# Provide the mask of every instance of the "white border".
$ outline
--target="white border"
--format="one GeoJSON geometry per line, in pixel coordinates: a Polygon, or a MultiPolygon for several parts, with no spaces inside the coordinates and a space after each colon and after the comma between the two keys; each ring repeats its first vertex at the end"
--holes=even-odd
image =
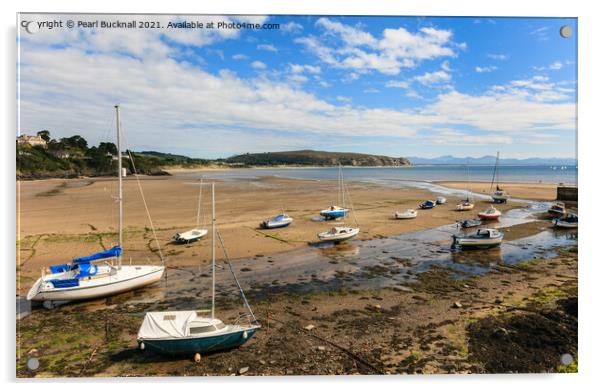
{"type": "Polygon", "coordinates": [[[105,0],[93,3],[73,0],[23,0],[14,3],[2,2],[1,8],[3,48],[2,74],[5,81],[2,93],[3,147],[1,176],[3,188],[1,192],[3,224],[0,233],[0,244],[5,256],[0,261],[3,267],[4,285],[4,316],[1,325],[5,342],[1,356],[2,380],[15,383],[14,263],[15,255],[15,158],[14,139],[16,130],[15,111],[15,52],[16,12],[110,12],[253,14],[441,15],[452,16],[566,16],[579,18],[579,172],[581,217],[579,255],[579,294],[580,298],[579,375],[500,375],[472,376],[447,375],[392,377],[316,377],[252,378],[137,379],[100,380],[87,385],[88,380],[52,381],[42,384],[38,381],[18,381],[23,388],[55,387],[92,390],[117,387],[122,388],[131,387],[130,382],[144,382],[149,391],[182,386],[191,381],[198,387],[207,387],[210,383],[220,388],[256,386],[269,390],[282,388],[306,390],[318,383],[327,386],[342,385],[347,388],[360,389],[373,384],[380,388],[410,389],[417,386],[422,390],[448,388],[503,390],[521,385],[553,390],[592,386],[597,381],[600,347],[600,285],[602,259],[598,256],[599,246],[595,236],[599,236],[598,212],[595,208],[602,195],[601,187],[599,183],[601,162],[600,155],[599,119],[602,103],[599,92],[602,87],[599,74],[602,70],[600,55],[602,33],[600,15],[593,6],[594,2],[585,2],[548,0],[536,3],[525,0],[499,0],[495,2],[479,0],[425,0],[415,1],[371,0],[363,1],[341,0],[306,0],[287,3],[283,1],[240,0],[202,3],[177,0],[130,3],[119,0],[105,0]],[[164,382],[175,382],[172,387],[164,382]]]}

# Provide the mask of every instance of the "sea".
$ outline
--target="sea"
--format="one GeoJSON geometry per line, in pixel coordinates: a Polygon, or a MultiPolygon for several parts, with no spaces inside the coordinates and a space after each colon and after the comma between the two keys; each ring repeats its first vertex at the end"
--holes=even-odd
{"type": "MultiPolygon", "coordinates": [[[[392,184],[404,182],[472,181],[477,182],[492,182],[495,166],[472,166],[468,167],[464,165],[418,165],[409,167],[343,167],[343,175],[346,180],[371,182],[385,184],[392,184]]],[[[578,185],[578,171],[577,166],[531,166],[498,166],[499,182],[538,183],[546,183],[572,185],[578,185]]],[[[336,180],[338,176],[338,167],[325,167],[323,168],[255,168],[212,171],[202,173],[203,178],[209,178],[226,180],[247,179],[269,176],[298,179],[319,180],[336,180]]],[[[189,173],[184,176],[199,177],[197,173],[189,173]]]]}

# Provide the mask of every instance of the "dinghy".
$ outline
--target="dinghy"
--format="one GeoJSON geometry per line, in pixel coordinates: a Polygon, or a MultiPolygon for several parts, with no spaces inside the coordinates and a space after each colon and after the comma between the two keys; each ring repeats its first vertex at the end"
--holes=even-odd
{"type": "Polygon", "coordinates": [[[199,354],[239,347],[250,339],[260,327],[247,301],[239,282],[234,273],[221,239],[216,230],[214,184],[212,186],[212,304],[210,317],[204,316],[202,311],[177,311],[147,312],[138,333],[137,338],[140,349],[153,351],[158,353],[174,355],[185,354],[199,354]],[[243,302],[249,313],[248,317],[239,317],[231,324],[226,324],[219,319],[215,317],[215,287],[216,235],[218,236],[225,255],[225,260],[238,287],[243,302]]]}
{"type": "Polygon", "coordinates": [[[329,230],[318,234],[318,239],[323,242],[332,242],[337,243],[345,241],[359,235],[360,229],[356,227],[342,226],[334,226],[329,230]]]}
{"type": "Polygon", "coordinates": [[[293,218],[285,214],[280,214],[272,218],[265,220],[260,224],[261,228],[267,229],[280,228],[286,227],[293,222],[293,218]]]}
{"type": "Polygon", "coordinates": [[[491,197],[492,197],[494,203],[506,203],[509,197],[509,194],[499,186],[499,150],[497,153],[493,176],[490,189],[495,181],[496,185],[496,190],[492,193],[491,197]]]}
{"type": "Polygon", "coordinates": [[[344,184],[343,179],[342,168],[339,164],[338,181],[338,202],[341,206],[333,205],[326,209],[320,211],[320,215],[327,220],[334,220],[343,218],[349,213],[349,209],[345,205],[344,184]]]}
{"type": "Polygon", "coordinates": [[[482,220],[496,220],[501,216],[501,212],[494,207],[489,207],[486,211],[478,213],[478,217],[482,220]]]}
{"type": "Polygon", "coordinates": [[[395,212],[395,219],[413,219],[417,217],[417,211],[413,209],[408,209],[403,212],[395,212]]]}
{"type": "Polygon", "coordinates": [[[470,201],[468,198],[456,205],[456,210],[459,211],[468,211],[473,209],[474,208],[474,204],[470,202],[470,201]]]}
{"type": "Polygon", "coordinates": [[[559,228],[578,228],[578,217],[576,214],[570,213],[567,217],[563,218],[558,218],[554,220],[554,227],[559,228]]]}
{"type": "Polygon", "coordinates": [[[447,203],[447,201],[445,197],[437,197],[436,200],[436,204],[438,205],[442,205],[447,203]]]}
{"type": "Polygon", "coordinates": [[[423,209],[431,209],[435,207],[436,205],[436,201],[428,200],[419,205],[420,208],[423,209]]]}
{"type": "Polygon", "coordinates": [[[113,295],[143,287],[159,281],[164,273],[164,266],[154,265],[122,265],[123,221],[123,176],[121,146],[121,136],[119,106],[115,106],[117,127],[117,139],[118,215],[118,244],[110,249],[87,256],[73,259],[68,263],[50,266],[48,275],[44,269],[42,275],[33,285],[27,295],[27,299],[33,301],[46,301],[50,302],[85,300],[113,295]],[[103,264],[96,264],[97,261],[103,261],[103,264]]]}
{"type": "Polygon", "coordinates": [[[564,203],[562,202],[557,202],[551,206],[547,211],[550,216],[555,218],[562,217],[566,214],[566,208],[564,203]]]}
{"type": "Polygon", "coordinates": [[[500,246],[503,239],[503,233],[495,229],[479,229],[476,234],[462,235],[452,235],[453,240],[452,247],[463,249],[474,248],[490,248],[500,246]]]}
{"type": "Polygon", "coordinates": [[[196,228],[180,233],[176,233],[173,238],[176,243],[187,244],[199,240],[203,237],[207,235],[208,231],[202,228],[198,228],[200,225],[200,217],[202,206],[202,193],[203,183],[202,179],[200,180],[199,189],[198,205],[197,209],[196,228]]]}
{"type": "Polygon", "coordinates": [[[474,227],[479,226],[482,224],[482,220],[478,219],[473,219],[471,220],[465,220],[460,223],[461,227],[464,228],[470,228],[474,227]]]}

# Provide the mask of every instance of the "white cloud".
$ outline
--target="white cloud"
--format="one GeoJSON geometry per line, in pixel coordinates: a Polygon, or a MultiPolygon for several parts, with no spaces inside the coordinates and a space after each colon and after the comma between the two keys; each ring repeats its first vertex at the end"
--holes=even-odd
{"type": "Polygon", "coordinates": [[[293,64],[289,64],[290,70],[293,73],[300,73],[307,72],[313,74],[317,74],[321,73],[321,68],[318,66],[307,65],[293,64]]]}
{"type": "Polygon", "coordinates": [[[301,32],[303,30],[303,26],[301,24],[291,21],[280,26],[280,30],[289,33],[293,34],[301,32]]]}
{"type": "Polygon", "coordinates": [[[476,66],[474,70],[478,73],[487,73],[492,72],[498,69],[496,66],[483,66],[485,67],[476,66]]]}
{"type": "Polygon", "coordinates": [[[278,52],[278,49],[274,46],[270,44],[259,44],[258,46],[257,44],[257,49],[262,50],[274,52],[278,52]]]}
{"type": "Polygon", "coordinates": [[[388,88],[400,88],[405,89],[409,88],[410,84],[408,81],[393,80],[390,80],[384,85],[388,88]]]}
{"type": "Polygon", "coordinates": [[[556,61],[551,64],[547,66],[543,66],[539,67],[535,66],[532,68],[537,71],[554,70],[559,70],[563,68],[564,64],[560,61],[556,61]]]}
{"type": "Polygon", "coordinates": [[[327,46],[325,42],[313,36],[309,36],[296,39],[295,42],[302,44],[322,61],[335,68],[352,69],[359,73],[363,73],[374,70],[387,75],[395,75],[400,73],[401,68],[414,68],[421,61],[444,57],[456,56],[452,46],[452,32],[448,30],[442,30],[431,27],[423,27],[417,33],[412,33],[401,27],[394,29],[388,28],[382,31],[382,37],[378,38],[358,28],[325,18],[319,18],[315,25],[325,30],[326,35],[338,41],[338,46],[327,46]]]}
{"type": "Polygon", "coordinates": [[[267,67],[268,66],[264,63],[256,60],[251,63],[251,67],[255,69],[266,69],[267,67]]]}
{"type": "Polygon", "coordinates": [[[243,54],[236,54],[232,56],[232,59],[237,60],[244,60],[248,59],[248,56],[247,56],[243,54]]]}
{"type": "Polygon", "coordinates": [[[445,82],[450,80],[451,78],[450,74],[444,71],[440,70],[440,71],[431,72],[427,72],[420,76],[415,76],[415,80],[424,85],[430,85],[445,82]]]}
{"type": "Polygon", "coordinates": [[[497,53],[489,53],[491,54],[487,54],[487,57],[494,60],[498,60],[501,61],[506,60],[510,57],[508,55],[500,53],[496,54],[497,53]]]}

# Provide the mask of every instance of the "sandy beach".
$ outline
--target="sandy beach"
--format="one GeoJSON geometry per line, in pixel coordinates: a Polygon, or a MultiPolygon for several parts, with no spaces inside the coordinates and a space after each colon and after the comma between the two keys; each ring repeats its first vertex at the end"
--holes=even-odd
{"type": "MultiPolygon", "coordinates": [[[[500,187],[507,191],[511,197],[530,200],[539,200],[552,201],[556,199],[556,189],[558,184],[546,183],[501,183],[500,187]]],[[[473,192],[490,195],[491,193],[491,182],[472,182],[450,181],[436,182],[443,186],[456,189],[468,189],[473,192]]]]}
{"type": "MultiPolygon", "coordinates": [[[[116,181],[112,178],[92,178],[87,179],[23,181],[19,182],[18,258],[17,262],[20,280],[19,290],[24,291],[34,282],[43,267],[108,248],[116,243],[117,214],[115,200],[116,181]]],[[[216,203],[218,227],[232,258],[252,257],[259,254],[266,255],[306,246],[315,241],[318,233],[329,229],[332,224],[319,220],[319,211],[337,202],[336,182],[261,177],[257,179],[217,182],[216,187],[216,203]],[[289,228],[282,230],[260,230],[259,222],[279,213],[283,210],[296,220],[289,228]]],[[[448,204],[429,210],[420,210],[418,219],[411,220],[393,220],[394,212],[417,207],[422,201],[437,197],[431,191],[417,189],[398,189],[367,183],[349,183],[348,187],[358,224],[361,228],[360,240],[390,236],[435,227],[469,218],[475,218],[478,211],[486,209],[489,203],[485,201],[477,201],[474,211],[458,212],[453,210],[458,198],[448,197],[448,204]]],[[[140,177],[140,182],[152,219],[162,253],[171,267],[190,266],[208,262],[210,254],[209,240],[183,245],[172,243],[173,234],[193,228],[196,223],[198,196],[198,186],[196,182],[175,175],[170,177],[140,177]]],[[[161,262],[135,177],[124,180],[124,250],[126,262],[161,262]]],[[[205,188],[201,221],[206,228],[210,222],[210,192],[205,188]]],[[[509,204],[500,206],[501,211],[516,206],[509,204]]],[[[353,213],[347,221],[353,222],[353,213]]]]}

